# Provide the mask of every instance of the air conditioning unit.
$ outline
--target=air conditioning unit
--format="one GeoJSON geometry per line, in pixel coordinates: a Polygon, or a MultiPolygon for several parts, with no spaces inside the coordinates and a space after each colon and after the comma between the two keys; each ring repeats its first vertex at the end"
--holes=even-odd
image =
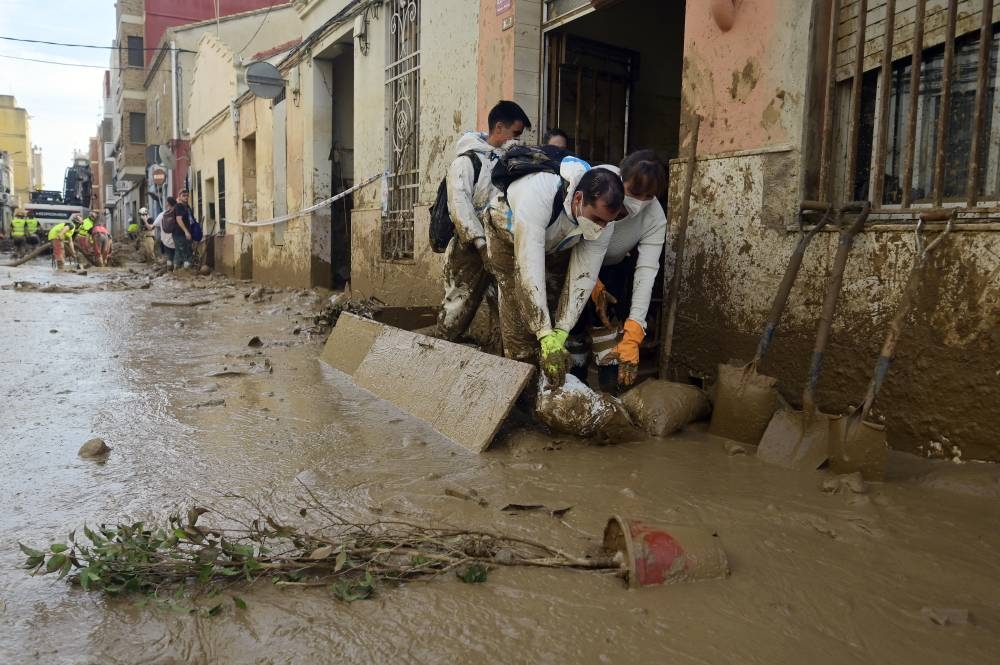
{"type": "Polygon", "coordinates": [[[110,203],[116,198],[113,185],[107,184],[105,187],[105,194],[104,198],[106,203],[110,203]]]}

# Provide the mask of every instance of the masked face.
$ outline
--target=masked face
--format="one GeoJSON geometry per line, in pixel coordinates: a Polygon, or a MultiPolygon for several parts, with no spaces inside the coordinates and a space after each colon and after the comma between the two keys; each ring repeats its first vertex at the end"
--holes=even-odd
{"type": "Polygon", "coordinates": [[[596,240],[600,237],[608,222],[602,224],[585,215],[581,197],[580,201],[574,200],[573,210],[574,212],[574,218],[579,228],[584,239],[590,241],[596,240]]]}
{"type": "Polygon", "coordinates": [[[630,216],[636,216],[651,203],[653,199],[644,200],[636,198],[627,195],[624,200],[624,205],[630,216]]]}

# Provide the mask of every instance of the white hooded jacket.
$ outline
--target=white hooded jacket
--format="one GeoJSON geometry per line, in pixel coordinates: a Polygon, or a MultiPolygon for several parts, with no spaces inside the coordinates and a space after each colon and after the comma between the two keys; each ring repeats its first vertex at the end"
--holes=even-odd
{"type": "MultiPolygon", "coordinates": [[[[633,279],[633,287],[629,313],[629,318],[637,322],[645,329],[652,291],[659,268],[661,251],[665,242],[667,227],[667,219],[659,200],[653,199],[645,204],[643,208],[635,215],[630,215],[613,223],[609,232],[612,236],[602,265],[617,265],[632,251],[638,248],[637,261],[633,279]]],[[[606,167],[617,172],[616,167],[606,167]]]]}
{"type": "Polygon", "coordinates": [[[472,243],[479,239],[485,242],[485,234],[481,215],[496,192],[491,181],[491,173],[501,153],[487,142],[486,134],[478,132],[466,132],[459,137],[455,150],[456,157],[450,165],[447,176],[448,210],[454,222],[457,235],[462,243],[472,243]],[[469,151],[477,153],[482,164],[478,180],[473,183],[474,171],[471,160],[462,154],[469,151]]]}
{"type": "Polygon", "coordinates": [[[585,240],[572,212],[572,198],[581,178],[591,168],[587,162],[575,157],[566,157],[560,164],[561,177],[550,173],[530,174],[510,184],[507,194],[507,230],[511,235],[520,284],[533,307],[526,308],[527,324],[539,340],[556,328],[568,331],[575,325],[594,287],[611,235],[607,227],[596,240],[585,240]],[[572,251],[554,326],[548,313],[545,275],[545,256],[564,250],[572,251]],[[551,223],[553,202],[563,178],[569,183],[561,214],[551,223]]]}

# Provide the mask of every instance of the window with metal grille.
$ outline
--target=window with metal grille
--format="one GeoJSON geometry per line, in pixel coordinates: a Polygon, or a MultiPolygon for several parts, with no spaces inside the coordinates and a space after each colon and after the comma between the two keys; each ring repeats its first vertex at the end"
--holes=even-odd
{"type": "Polygon", "coordinates": [[[981,215],[986,203],[1000,200],[1000,108],[997,97],[1000,49],[1000,31],[993,21],[995,0],[948,0],[943,4],[917,0],[882,0],[834,0],[834,18],[837,28],[831,32],[828,57],[836,63],[827,84],[838,107],[826,109],[827,116],[839,116],[833,125],[827,118],[824,127],[836,126],[840,140],[834,167],[828,164],[833,132],[823,132],[819,189],[820,198],[871,200],[875,211],[916,213],[916,208],[959,204],[961,212],[981,215]]]}
{"type": "Polygon", "coordinates": [[[387,117],[386,158],[389,172],[388,193],[388,209],[382,220],[381,239],[381,257],[385,260],[411,260],[414,255],[414,226],[413,207],[417,202],[419,190],[419,164],[418,159],[419,129],[420,21],[420,0],[393,0],[388,23],[388,64],[386,68],[386,113],[387,117]]]}

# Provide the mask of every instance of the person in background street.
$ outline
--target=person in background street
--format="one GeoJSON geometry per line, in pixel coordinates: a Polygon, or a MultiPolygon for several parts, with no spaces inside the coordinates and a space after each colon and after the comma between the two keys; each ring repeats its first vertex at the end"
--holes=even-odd
{"type": "MultiPolygon", "coordinates": [[[[126,228],[128,239],[135,241],[139,238],[139,225],[130,214],[128,218],[127,230],[126,228]]],[[[140,210],[140,215],[142,214],[141,211],[146,209],[144,208],[140,210]]]]}
{"type": "Polygon", "coordinates": [[[26,237],[26,220],[23,211],[17,210],[11,221],[11,236],[13,243],[13,256],[16,258],[20,257],[25,251],[26,237]]]}
{"type": "Polygon", "coordinates": [[[141,235],[140,242],[141,257],[143,262],[149,262],[151,263],[155,261],[155,231],[153,223],[150,219],[148,209],[144,207],[139,209],[140,223],[140,231],[141,235]]]}
{"type": "Polygon", "coordinates": [[[496,191],[491,182],[491,173],[504,145],[511,141],[519,140],[524,130],[531,128],[531,122],[524,110],[512,101],[502,100],[492,108],[488,116],[489,133],[468,132],[461,135],[456,143],[455,154],[446,178],[448,209],[456,230],[445,252],[444,261],[445,293],[438,319],[438,337],[455,342],[464,334],[471,323],[491,283],[487,261],[486,236],[481,216],[496,191]],[[472,159],[481,162],[477,179],[472,159]]]}
{"type": "Polygon", "coordinates": [[[188,205],[189,193],[186,189],[178,193],[177,202],[171,214],[175,221],[175,226],[172,232],[175,249],[173,261],[174,268],[190,268],[192,264],[192,238],[188,226],[188,221],[191,217],[191,212],[188,205]]]}
{"type": "Polygon", "coordinates": [[[487,213],[490,263],[499,285],[501,330],[505,355],[513,359],[540,365],[551,387],[561,387],[571,363],[565,343],[593,289],[611,236],[604,228],[618,217],[623,205],[624,191],[620,177],[609,169],[595,168],[575,157],[566,157],[560,164],[560,173],[539,172],[524,176],[509,185],[505,203],[502,194],[494,198],[487,213]],[[568,184],[565,196],[558,202],[564,181],[568,184]],[[549,313],[561,290],[554,317],[549,313]]]}
{"type": "Polygon", "coordinates": [[[153,224],[154,228],[154,232],[159,239],[159,245],[161,253],[165,256],[168,267],[173,268],[173,259],[175,251],[172,234],[163,228],[164,220],[173,220],[173,210],[177,203],[176,199],[172,196],[167,198],[167,206],[156,218],[153,224]]]}
{"type": "Polygon", "coordinates": [[[543,145],[552,145],[563,150],[568,150],[568,141],[569,137],[565,131],[559,128],[552,128],[546,132],[543,138],[543,145]]]}
{"type": "Polygon", "coordinates": [[[65,256],[68,251],[70,256],[76,257],[72,239],[79,219],[79,215],[74,215],[70,221],[64,222],[57,224],[50,229],[47,237],[52,246],[53,259],[56,268],[60,270],[64,268],[65,260],[65,256]]]}
{"type": "Polygon", "coordinates": [[[94,211],[90,211],[78,226],[74,235],[75,242],[82,256],[92,263],[97,264],[93,254],[93,247],[91,241],[91,232],[94,226],[94,217],[96,216],[94,211]]]}
{"type": "MultiPolygon", "coordinates": [[[[616,221],[609,230],[611,238],[587,312],[581,323],[592,326],[590,333],[601,388],[610,392],[634,384],[638,370],[640,346],[645,336],[646,320],[666,236],[667,218],[658,199],[665,192],[667,185],[666,171],[653,150],[641,150],[628,155],[621,164],[620,171],[624,187],[627,216],[616,221]]],[[[584,355],[583,367],[574,367],[575,371],[585,382],[586,364],[584,355]]]]}
{"type": "Polygon", "coordinates": [[[28,245],[34,246],[38,244],[40,240],[39,235],[39,223],[33,214],[29,212],[25,220],[26,238],[28,245]]]}
{"type": "Polygon", "coordinates": [[[97,223],[92,230],[92,244],[97,262],[100,267],[104,267],[109,265],[112,247],[112,239],[110,233],[107,228],[97,223]]]}

